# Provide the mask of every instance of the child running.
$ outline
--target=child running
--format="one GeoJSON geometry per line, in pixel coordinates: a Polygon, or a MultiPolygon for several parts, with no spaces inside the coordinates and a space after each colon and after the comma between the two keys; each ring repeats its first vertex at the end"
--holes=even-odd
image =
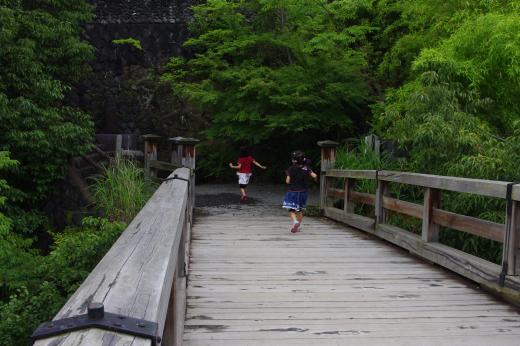
{"type": "Polygon", "coordinates": [[[290,213],[290,217],[293,223],[290,230],[293,233],[299,232],[303,217],[303,209],[305,209],[307,200],[308,178],[309,176],[316,180],[317,176],[307,165],[304,153],[298,150],[291,153],[292,165],[286,172],[286,182],[289,186],[288,192],[285,195],[282,208],[289,209],[290,213]]]}
{"type": "Polygon", "coordinates": [[[238,183],[240,188],[241,194],[240,202],[247,202],[247,187],[249,183],[250,179],[252,175],[252,164],[253,164],[265,170],[266,167],[257,162],[249,153],[246,147],[241,147],[237,165],[233,165],[232,163],[228,163],[230,168],[237,169],[238,183]]]}

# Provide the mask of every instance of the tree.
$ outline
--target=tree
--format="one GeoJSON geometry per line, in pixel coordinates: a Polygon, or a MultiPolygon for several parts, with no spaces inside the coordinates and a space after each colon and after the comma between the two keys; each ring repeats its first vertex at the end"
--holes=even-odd
{"type": "Polygon", "coordinates": [[[63,169],[67,157],[85,152],[89,148],[93,134],[93,125],[88,115],[73,107],[66,105],[63,98],[74,83],[84,73],[86,61],[92,57],[93,49],[80,39],[81,25],[91,17],[91,7],[83,0],[74,0],[40,1],[0,0],[0,81],[0,150],[9,151],[12,158],[19,162],[18,166],[3,174],[11,187],[8,196],[8,213],[12,214],[16,229],[24,228],[28,232],[36,226],[20,222],[30,220],[19,215],[27,215],[25,211],[38,208],[45,199],[54,182],[63,176],[63,169]]]}
{"type": "Polygon", "coordinates": [[[192,48],[193,55],[190,59],[172,58],[168,65],[168,72],[163,79],[172,83],[173,89],[199,107],[201,111],[212,115],[212,123],[206,134],[211,138],[227,138],[257,143],[266,139],[315,131],[334,136],[352,134],[359,122],[353,123],[352,119],[366,117],[361,108],[369,99],[369,90],[365,81],[366,55],[360,47],[373,29],[366,20],[370,7],[370,1],[280,0],[276,1],[246,0],[234,1],[210,0],[205,3],[194,7],[194,20],[190,28],[194,37],[186,42],[186,47],[192,48]]]}
{"type": "Polygon", "coordinates": [[[513,101],[520,98],[520,71],[517,64],[520,59],[520,40],[518,36],[520,29],[520,17],[517,13],[508,15],[489,13],[467,21],[448,39],[436,48],[423,50],[413,65],[413,72],[417,77],[397,90],[390,92],[383,107],[376,116],[376,129],[382,136],[396,140],[409,150],[411,157],[405,164],[410,170],[432,173],[503,180],[516,180],[520,174],[516,164],[520,158],[518,151],[520,144],[518,137],[520,122],[520,107],[513,101]]]}

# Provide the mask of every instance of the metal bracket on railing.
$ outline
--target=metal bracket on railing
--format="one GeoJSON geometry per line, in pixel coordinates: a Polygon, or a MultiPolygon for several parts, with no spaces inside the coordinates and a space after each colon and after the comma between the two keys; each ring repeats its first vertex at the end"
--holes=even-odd
{"type": "Polygon", "coordinates": [[[190,181],[190,179],[183,178],[178,176],[178,175],[175,174],[174,176],[170,178],[162,179],[162,182],[165,182],[173,180],[180,180],[185,181],[189,183],[190,181]]]}
{"type": "Polygon", "coordinates": [[[158,328],[158,323],[121,315],[107,312],[104,312],[104,307],[102,303],[91,303],[88,307],[88,313],[81,315],[43,323],[39,326],[31,336],[33,343],[37,340],[67,333],[74,331],[84,330],[92,328],[96,328],[138,337],[149,339],[151,340],[151,345],[154,346],[161,342],[161,338],[157,336],[158,328]]]}

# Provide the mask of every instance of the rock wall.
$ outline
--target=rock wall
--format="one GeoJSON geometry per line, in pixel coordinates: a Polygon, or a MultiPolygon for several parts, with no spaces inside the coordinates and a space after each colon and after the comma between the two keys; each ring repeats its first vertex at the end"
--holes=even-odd
{"type": "Polygon", "coordinates": [[[95,20],[85,27],[85,38],[96,48],[96,60],[91,63],[92,72],[78,87],[71,97],[73,102],[92,115],[95,121],[98,133],[137,133],[152,132],[167,136],[184,134],[192,135],[204,126],[202,120],[193,116],[182,102],[176,98],[166,86],[160,85],[159,80],[162,68],[170,57],[190,54],[183,49],[182,45],[189,35],[187,25],[191,17],[189,8],[194,0],[89,0],[95,7],[95,20]],[[128,44],[115,44],[114,40],[129,38],[139,40],[142,50],[128,44]]]}
{"type": "Polygon", "coordinates": [[[190,15],[189,9],[190,1],[182,0],[94,0],[89,1],[96,6],[96,13],[97,17],[96,21],[104,24],[109,23],[172,23],[185,22],[190,15]]]}

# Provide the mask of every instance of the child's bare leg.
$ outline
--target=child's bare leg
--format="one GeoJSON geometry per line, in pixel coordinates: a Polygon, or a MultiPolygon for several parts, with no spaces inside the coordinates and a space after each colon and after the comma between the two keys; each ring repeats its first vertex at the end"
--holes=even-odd
{"type": "Polygon", "coordinates": [[[247,191],[245,187],[241,187],[240,189],[242,196],[243,197],[247,195],[247,191]]]}
{"type": "Polygon", "coordinates": [[[299,217],[299,212],[294,211],[296,210],[291,209],[290,212],[290,216],[293,223],[293,224],[290,230],[293,233],[295,233],[299,231],[300,222],[299,217]]]}
{"type": "Polygon", "coordinates": [[[297,220],[297,221],[301,223],[303,218],[303,213],[304,212],[300,211],[296,214],[297,220]]]}
{"type": "Polygon", "coordinates": [[[299,222],[297,215],[295,211],[291,209],[290,212],[290,217],[293,222],[293,223],[298,222],[299,222]]]}

